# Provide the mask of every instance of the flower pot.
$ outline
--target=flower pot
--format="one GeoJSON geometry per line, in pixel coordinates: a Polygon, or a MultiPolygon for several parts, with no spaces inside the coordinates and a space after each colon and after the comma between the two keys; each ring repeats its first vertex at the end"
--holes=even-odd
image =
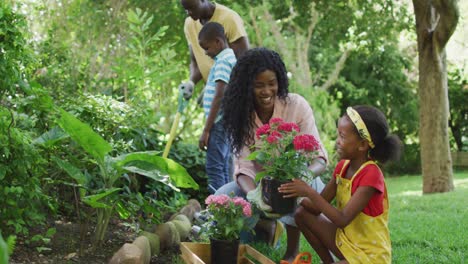
{"type": "Polygon", "coordinates": [[[274,213],[283,214],[288,214],[294,212],[295,207],[296,203],[296,198],[283,198],[283,194],[278,192],[279,185],[290,181],[282,181],[269,177],[264,177],[262,180],[262,198],[264,202],[271,206],[274,213]]]}
{"type": "Polygon", "coordinates": [[[211,258],[211,264],[237,264],[239,245],[239,240],[221,240],[210,238],[211,258]]]}

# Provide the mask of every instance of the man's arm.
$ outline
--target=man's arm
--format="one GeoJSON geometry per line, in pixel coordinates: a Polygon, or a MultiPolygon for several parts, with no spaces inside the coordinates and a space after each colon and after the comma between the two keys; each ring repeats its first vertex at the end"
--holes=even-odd
{"type": "Polygon", "coordinates": [[[218,114],[220,107],[222,98],[224,94],[225,86],[226,88],[226,83],[222,81],[216,81],[215,92],[213,99],[208,116],[205,123],[205,127],[204,128],[201,136],[199,140],[199,147],[201,150],[205,150],[208,145],[209,135],[211,128],[212,128],[218,114]]]}
{"type": "Polygon", "coordinates": [[[234,52],[236,56],[236,58],[240,58],[249,48],[249,45],[248,38],[244,36],[239,38],[238,39],[231,43],[229,43],[230,48],[233,49],[234,52]]]}
{"type": "Polygon", "coordinates": [[[189,68],[190,70],[190,80],[196,85],[202,78],[201,72],[200,71],[195,57],[191,46],[189,46],[190,58],[191,59],[189,68]]]}

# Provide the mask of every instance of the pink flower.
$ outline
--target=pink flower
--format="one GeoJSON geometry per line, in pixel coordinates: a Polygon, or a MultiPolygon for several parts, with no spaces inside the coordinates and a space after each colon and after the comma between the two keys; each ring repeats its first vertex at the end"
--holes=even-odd
{"type": "Polygon", "coordinates": [[[273,144],[277,142],[280,138],[282,138],[281,132],[280,134],[278,131],[273,131],[267,138],[266,140],[271,144],[273,144]]]}
{"type": "Polygon", "coordinates": [[[292,132],[294,130],[298,132],[300,132],[300,129],[298,125],[294,123],[283,123],[278,126],[278,130],[284,132],[292,132]]]}
{"type": "Polygon", "coordinates": [[[311,152],[319,149],[319,143],[313,135],[305,134],[303,135],[297,135],[293,140],[294,149],[297,151],[299,150],[303,150],[309,152],[311,152]]]}
{"type": "Polygon", "coordinates": [[[249,202],[248,202],[244,199],[240,197],[235,197],[232,199],[235,205],[239,205],[242,206],[243,210],[243,212],[244,216],[249,217],[250,217],[252,213],[251,210],[251,206],[249,202]]]}
{"type": "Polygon", "coordinates": [[[259,128],[256,132],[256,144],[251,155],[247,158],[256,161],[263,169],[263,173],[257,175],[256,180],[260,180],[263,175],[273,175],[274,179],[285,180],[289,180],[294,175],[301,174],[305,177],[312,177],[306,165],[314,158],[314,153],[320,146],[318,141],[311,135],[303,135],[297,136],[300,131],[300,127],[295,122],[286,122],[279,118],[272,118],[269,123],[259,128]]]}
{"type": "Polygon", "coordinates": [[[230,200],[229,196],[222,194],[224,195],[211,195],[206,198],[205,203],[205,204],[210,205],[210,204],[221,205],[226,205],[230,200]]]}
{"type": "Polygon", "coordinates": [[[270,125],[268,124],[266,124],[261,127],[257,129],[256,133],[256,137],[259,138],[263,135],[266,135],[270,133],[270,125]]]}
{"type": "Polygon", "coordinates": [[[252,215],[251,205],[249,204],[248,204],[244,206],[243,209],[243,213],[245,217],[251,217],[252,215]]]}
{"type": "Polygon", "coordinates": [[[207,222],[202,225],[202,230],[208,234],[211,237],[219,239],[231,240],[239,238],[239,233],[243,230],[248,230],[247,221],[247,217],[252,217],[252,210],[251,205],[248,201],[241,197],[234,197],[232,198],[226,195],[211,195],[206,198],[205,203],[207,204],[208,216],[207,222]],[[242,225],[238,224],[241,219],[242,225]]]}
{"type": "Polygon", "coordinates": [[[281,118],[273,118],[271,119],[270,119],[269,123],[272,127],[274,124],[280,124],[284,122],[281,118]]]}

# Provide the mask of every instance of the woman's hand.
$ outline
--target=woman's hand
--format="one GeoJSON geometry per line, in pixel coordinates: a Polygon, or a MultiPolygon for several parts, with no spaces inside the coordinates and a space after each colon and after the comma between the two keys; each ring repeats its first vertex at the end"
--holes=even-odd
{"type": "Polygon", "coordinates": [[[311,192],[316,192],[309,185],[309,184],[300,179],[293,179],[293,181],[288,183],[282,184],[278,189],[279,192],[284,194],[283,198],[298,197],[308,197],[311,192]]]}

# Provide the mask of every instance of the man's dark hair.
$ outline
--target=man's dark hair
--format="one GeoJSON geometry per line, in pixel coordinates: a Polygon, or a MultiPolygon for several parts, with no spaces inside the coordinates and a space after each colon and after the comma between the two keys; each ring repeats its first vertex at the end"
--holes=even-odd
{"type": "Polygon", "coordinates": [[[209,22],[204,25],[199,33],[198,38],[204,40],[211,41],[217,38],[226,39],[225,33],[224,29],[222,25],[216,22],[209,22]]]}

